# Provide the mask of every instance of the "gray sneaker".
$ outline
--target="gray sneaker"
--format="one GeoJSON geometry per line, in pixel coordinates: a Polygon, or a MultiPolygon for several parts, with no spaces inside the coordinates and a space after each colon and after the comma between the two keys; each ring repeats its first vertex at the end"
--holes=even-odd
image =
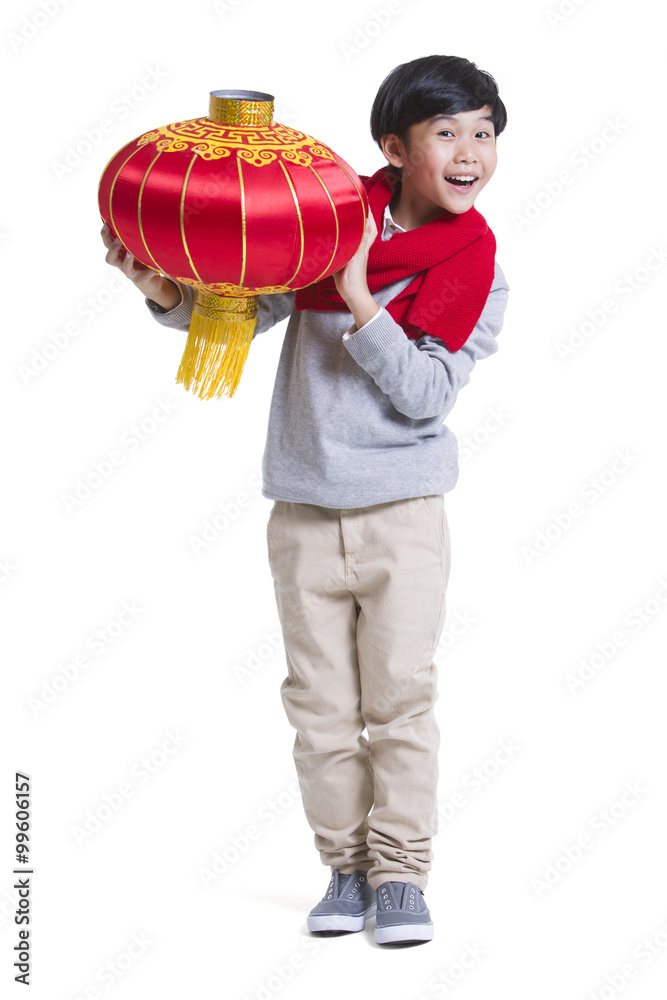
{"type": "Polygon", "coordinates": [[[365,872],[357,871],[352,874],[342,874],[334,868],[326,893],[323,898],[310,912],[307,918],[307,929],[312,932],[335,931],[361,931],[364,927],[366,918],[375,914],[376,910],[375,892],[371,889],[365,872]]]}
{"type": "Polygon", "coordinates": [[[388,881],[381,884],[377,890],[377,908],[375,934],[375,941],[380,944],[428,941],[433,938],[434,928],[423,894],[413,883],[388,881]]]}

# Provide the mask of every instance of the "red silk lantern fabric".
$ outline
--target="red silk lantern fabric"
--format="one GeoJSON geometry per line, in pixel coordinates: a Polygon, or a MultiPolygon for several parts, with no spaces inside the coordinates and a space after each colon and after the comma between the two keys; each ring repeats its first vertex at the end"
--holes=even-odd
{"type": "Polygon", "coordinates": [[[105,168],[99,187],[100,213],[125,246],[140,262],[177,280],[215,294],[239,297],[299,289],[335,272],[351,258],[361,242],[369,207],[363,185],[351,167],[328,147],[312,137],[283,125],[233,125],[202,118],[172,124],[141,135],[118,151],[105,168]]]}

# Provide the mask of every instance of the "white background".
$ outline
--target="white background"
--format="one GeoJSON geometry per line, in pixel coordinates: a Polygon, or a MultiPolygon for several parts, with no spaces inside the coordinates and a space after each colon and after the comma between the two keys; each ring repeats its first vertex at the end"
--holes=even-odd
{"type": "Polygon", "coordinates": [[[13,771],[32,775],[32,994],[41,1000],[193,996],[234,998],[368,996],[425,998],[661,998],[667,982],[664,681],[667,574],[664,521],[665,254],[663,44],[649,1],[586,0],[558,3],[422,0],[318,5],[299,0],[83,3],[27,0],[2,7],[3,197],[0,222],[3,293],[1,584],[3,633],[0,873],[0,975],[7,995],[26,995],[13,980],[13,771]],[[209,90],[225,87],[265,90],[276,96],[276,118],[323,139],[363,174],[383,165],[368,129],[369,106],[381,81],[396,64],[433,52],[466,56],[494,74],[510,115],[495,176],[476,204],[494,230],[511,293],[498,353],[477,367],[448,421],[462,445],[460,483],[445,499],[454,550],[446,623],[440,648],[441,818],[427,898],[437,927],[432,944],[384,951],[373,944],[372,921],[363,934],[314,941],[304,920],[328,882],[295,790],[291,731],[278,694],[285,667],[264,536],[271,504],[257,488],[271,393],[285,325],[256,340],[235,399],[205,404],[174,384],[185,335],[157,326],[136,289],[105,264],[97,204],[98,177],[117,148],[154,126],[207,114],[209,90]],[[86,499],[68,508],[65,497],[117,448],[124,460],[86,499]],[[226,509],[229,524],[197,555],[191,539],[226,509]],[[217,854],[228,859],[228,869],[203,884],[217,854]],[[581,327],[578,347],[563,359],[557,350],[581,327]],[[594,658],[575,693],[566,682],[594,658]],[[113,641],[95,645],[98,628],[113,641]]]}

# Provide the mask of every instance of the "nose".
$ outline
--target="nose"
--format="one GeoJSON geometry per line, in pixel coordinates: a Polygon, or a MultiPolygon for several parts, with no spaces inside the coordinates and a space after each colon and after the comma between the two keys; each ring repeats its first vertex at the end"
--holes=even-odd
{"type": "Polygon", "coordinates": [[[472,140],[467,138],[462,138],[457,145],[454,157],[455,162],[462,162],[469,163],[476,162],[476,157],[472,140]]]}

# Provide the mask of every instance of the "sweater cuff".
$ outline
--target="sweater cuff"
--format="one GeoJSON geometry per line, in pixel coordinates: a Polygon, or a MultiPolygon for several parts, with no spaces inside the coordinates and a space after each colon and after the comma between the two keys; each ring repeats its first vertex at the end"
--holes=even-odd
{"type": "Polygon", "coordinates": [[[355,360],[362,366],[389,350],[393,350],[404,341],[406,336],[403,330],[383,307],[375,317],[352,335],[343,339],[346,348],[355,360]]]}
{"type": "Polygon", "coordinates": [[[192,307],[194,299],[194,290],[189,286],[178,286],[181,293],[181,301],[174,307],[170,310],[166,310],[153,300],[146,297],[145,300],[147,306],[159,322],[163,320],[168,321],[168,325],[173,326],[177,324],[184,325],[186,329],[189,325],[192,317],[192,307]]]}
{"type": "Polygon", "coordinates": [[[380,306],[372,318],[365,324],[358,329],[354,323],[347,331],[345,331],[342,336],[342,340],[346,340],[360,332],[364,330],[378,318],[383,311],[382,307],[380,306]]]}

